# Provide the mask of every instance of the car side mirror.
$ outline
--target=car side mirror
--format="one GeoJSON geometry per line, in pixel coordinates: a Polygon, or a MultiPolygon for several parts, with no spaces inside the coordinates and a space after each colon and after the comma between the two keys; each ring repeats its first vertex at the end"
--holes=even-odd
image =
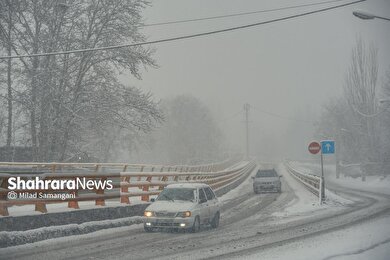
{"type": "Polygon", "coordinates": [[[250,178],[255,179],[255,177],[253,176],[250,178]]]}
{"type": "Polygon", "coordinates": [[[207,200],[205,199],[200,199],[199,202],[199,204],[205,203],[207,200]]]}
{"type": "Polygon", "coordinates": [[[284,176],[279,175],[279,178],[282,178],[284,176]]]}
{"type": "Polygon", "coordinates": [[[155,202],[155,198],[151,198],[150,201],[151,202],[155,202]]]}

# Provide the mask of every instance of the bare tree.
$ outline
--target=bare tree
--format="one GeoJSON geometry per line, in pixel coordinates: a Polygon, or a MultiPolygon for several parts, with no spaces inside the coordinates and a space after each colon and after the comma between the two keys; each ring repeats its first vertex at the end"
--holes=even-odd
{"type": "MultiPolygon", "coordinates": [[[[122,85],[117,79],[118,73],[127,69],[135,78],[140,78],[139,68],[143,66],[156,66],[151,56],[154,49],[137,47],[100,52],[90,52],[71,55],[19,58],[18,91],[11,99],[23,108],[29,119],[29,124],[24,124],[25,130],[29,132],[28,144],[32,146],[33,159],[41,161],[66,160],[72,157],[75,152],[85,152],[83,146],[93,150],[91,145],[84,145],[89,138],[84,132],[94,124],[98,126],[94,129],[102,135],[113,128],[142,131],[149,131],[154,122],[162,120],[156,104],[148,94],[144,94],[135,88],[122,85]]],[[[12,54],[31,54],[115,45],[132,41],[136,42],[144,40],[144,36],[138,31],[141,20],[140,12],[148,3],[143,0],[89,1],[73,0],[62,1],[26,0],[14,0],[13,7],[14,21],[12,25],[12,54]]]]}
{"type": "Polygon", "coordinates": [[[359,37],[356,42],[356,45],[352,51],[352,54],[350,67],[347,72],[344,86],[345,98],[349,105],[358,124],[355,128],[360,132],[361,148],[364,152],[364,161],[374,161],[378,156],[378,152],[376,148],[378,143],[377,122],[375,116],[377,113],[377,97],[378,93],[377,88],[378,71],[377,50],[374,46],[366,47],[363,41],[359,37]]]}
{"type": "Polygon", "coordinates": [[[386,110],[380,110],[380,106],[378,100],[378,63],[377,59],[378,51],[375,47],[371,46],[367,47],[362,40],[358,38],[352,52],[350,67],[347,71],[344,84],[344,96],[335,101],[327,104],[325,112],[322,116],[320,124],[320,128],[325,129],[325,133],[337,139],[339,145],[338,147],[339,159],[353,163],[360,163],[363,174],[363,181],[368,173],[378,171],[375,167],[379,165],[384,160],[383,156],[385,148],[389,144],[384,137],[388,131],[383,126],[383,119],[386,115],[386,110]]]}
{"type": "MultiPolygon", "coordinates": [[[[0,3],[1,14],[0,23],[0,34],[4,40],[2,41],[2,45],[6,47],[6,52],[9,57],[12,53],[12,32],[14,20],[13,17],[13,2],[9,0],[5,0],[7,1],[0,3]]],[[[7,69],[7,97],[6,95],[7,101],[7,133],[6,140],[7,154],[11,154],[11,145],[13,129],[12,130],[13,120],[13,102],[12,79],[12,60],[9,58],[6,65],[7,69]]],[[[8,160],[10,158],[5,158],[8,160]]]]}
{"type": "Polygon", "coordinates": [[[147,150],[152,150],[148,155],[154,161],[160,161],[161,163],[178,164],[198,164],[210,162],[220,159],[223,155],[222,147],[223,141],[222,133],[208,108],[203,103],[193,96],[187,95],[184,95],[163,101],[162,108],[165,118],[164,124],[151,135],[144,136],[148,141],[149,146],[139,150],[146,155],[142,157],[147,157],[147,150]]]}

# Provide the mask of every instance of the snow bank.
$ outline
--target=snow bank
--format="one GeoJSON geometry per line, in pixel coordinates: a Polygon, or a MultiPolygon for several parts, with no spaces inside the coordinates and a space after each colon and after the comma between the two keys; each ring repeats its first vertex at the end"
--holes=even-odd
{"type": "MultiPolygon", "coordinates": [[[[96,209],[95,201],[80,201],[79,204],[80,209],[68,208],[68,202],[47,204],[46,206],[48,213],[70,212],[75,211],[92,209],[96,209]]],[[[29,216],[45,214],[35,210],[35,205],[24,205],[20,206],[13,206],[8,208],[9,215],[14,217],[19,216],[29,216]]],[[[125,207],[129,204],[120,203],[119,199],[110,199],[105,201],[106,206],[98,206],[103,208],[108,207],[118,207],[122,206],[125,207]]],[[[130,197],[131,205],[146,203],[143,201],[141,201],[141,197],[130,197]]],[[[133,189],[139,192],[139,190],[133,189]]],[[[0,218],[2,217],[4,216],[0,216],[0,218]]]]}
{"type": "Polygon", "coordinates": [[[93,232],[98,230],[118,227],[125,226],[142,223],[142,216],[136,216],[132,217],[111,220],[97,221],[87,222],[80,224],[73,224],[58,226],[45,227],[24,231],[6,231],[0,232],[0,247],[6,247],[30,243],[53,238],[76,235],[84,234],[93,232]]]}
{"type": "MultiPolygon", "coordinates": [[[[361,178],[345,177],[342,173],[339,179],[336,178],[336,172],[335,165],[325,165],[325,169],[324,172],[326,180],[332,183],[349,188],[354,189],[365,191],[374,192],[390,195],[390,176],[367,176],[366,181],[362,181],[361,178]]],[[[300,170],[314,174],[318,175],[320,171],[320,167],[318,163],[310,163],[292,162],[293,166],[300,170]]]]}
{"type": "Polygon", "coordinates": [[[92,209],[78,210],[67,212],[50,213],[31,216],[32,215],[12,217],[6,217],[0,218],[0,231],[22,231],[34,229],[51,226],[56,226],[74,224],[80,224],[85,222],[98,221],[123,218],[135,216],[142,216],[145,208],[150,204],[145,203],[144,204],[128,205],[124,207],[123,206],[117,207],[101,207],[92,209]]]}
{"type": "Polygon", "coordinates": [[[297,180],[292,177],[283,164],[280,164],[277,169],[278,173],[283,176],[284,179],[295,196],[294,200],[292,201],[281,211],[273,213],[272,216],[279,217],[304,216],[310,215],[316,211],[322,211],[326,209],[335,208],[339,208],[347,205],[353,203],[353,202],[342,197],[326,189],[326,201],[321,206],[319,203],[319,198],[305,188],[303,184],[299,183],[297,180]]]}

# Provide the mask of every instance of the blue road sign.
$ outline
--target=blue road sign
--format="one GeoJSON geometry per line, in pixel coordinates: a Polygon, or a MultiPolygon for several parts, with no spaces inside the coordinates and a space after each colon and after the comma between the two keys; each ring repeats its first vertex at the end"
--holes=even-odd
{"type": "Polygon", "coordinates": [[[322,154],[334,154],[335,152],[335,141],[332,141],[329,140],[325,141],[321,141],[321,148],[322,154]]]}

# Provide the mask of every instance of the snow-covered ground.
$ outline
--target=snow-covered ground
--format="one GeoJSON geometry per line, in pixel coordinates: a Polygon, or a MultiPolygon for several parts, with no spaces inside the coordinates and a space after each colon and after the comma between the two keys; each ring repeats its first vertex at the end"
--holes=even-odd
{"type": "MultiPolygon", "coordinates": [[[[68,208],[68,204],[67,202],[51,204],[47,204],[46,206],[48,213],[69,212],[69,211],[93,209],[99,207],[110,207],[129,206],[129,204],[120,203],[120,201],[111,199],[105,201],[106,206],[96,206],[94,201],[83,201],[79,202],[79,209],[68,208]]],[[[44,213],[38,212],[40,211],[35,211],[35,205],[24,205],[22,206],[13,206],[8,208],[9,214],[11,216],[39,215],[44,213]]],[[[131,206],[132,205],[143,203],[147,202],[142,201],[140,197],[130,197],[131,206]]]]}
{"type": "MultiPolygon", "coordinates": [[[[324,173],[327,180],[332,182],[338,185],[344,186],[353,189],[359,189],[357,190],[376,192],[390,195],[390,176],[367,176],[365,182],[360,178],[345,177],[342,173],[339,179],[336,178],[336,172],[335,165],[324,165],[324,173]]],[[[318,163],[309,163],[295,162],[291,162],[294,168],[310,173],[315,174],[319,174],[320,170],[320,167],[318,163]]]]}
{"type": "MultiPolygon", "coordinates": [[[[215,230],[206,228],[197,234],[160,232],[152,233],[144,233],[140,224],[107,229],[88,234],[52,239],[35,243],[0,249],[0,256],[20,256],[25,259],[30,259],[32,254],[36,259],[46,259],[61,258],[140,259],[150,258],[161,259],[195,259],[219,256],[224,259],[231,255],[236,259],[378,259],[388,259],[390,239],[390,219],[389,210],[372,220],[363,216],[370,216],[371,209],[349,211],[357,205],[337,195],[329,193],[327,203],[321,206],[318,205],[318,198],[309,192],[280,165],[277,169],[284,183],[282,194],[253,194],[251,177],[249,177],[239,186],[220,198],[224,208],[221,218],[221,226],[215,230]]],[[[115,226],[120,223],[115,222],[88,223],[84,228],[94,228],[95,224],[115,226]]],[[[386,202],[382,202],[377,207],[383,206],[386,202]]],[[[123,221],[133,221],[131,218],[123,221]]]]}
{"type": "MultiPolygon", "coordinates": [[[[342,259],[352,260],[359,259],[363,260],[370,259],[381,260],[390,259],[390,214],[384,217],[325,234],[300,240],[294,242],[248,254],[242,257],[246,259],[342,259]]],[[[289,174],[283,165],[279,165],[278,171],[283,177],[296,196],[283,210],[272,214],[276,218],[278,223],[288,222],[294,219],[298,219],[335,210],[340,207],[347,206],[353,203],[353,202],[326,189],[327,200],[325,205],[319,205],[317,197],[308,191],[289,174]]],[[[386,194],[390,194],[390,178],[384,178],[380,176],[372,176],[368,177],[366,182],[362,182],[361,179],[354,179],[350,177],[343,177],[336,179],[334,167],[327,165],[325,169],[328,182],[354,189],[365,191],[377,192],[386,194]]],[[[314,163],[301,163],[295,162],[292,164],[295,169],[309,173],[319,173],[319,166],[314,163]]]]}
{"type": "Polygon", "coordinates": [[[278,173],[283,176],[284,179],[295,196],[294,200],[293,200],[281,211],[271,214],[276,217],[285,217],[283,218],[301,216],[303,217],[312,215],[316,211],[332,210],[336,210],[353,202],[345,198],[339,196],[328,190],[326,190],[327,198],[324,204],[320,205],[319,198],[305,188],[303,184],[300,183],[290,175],[283,164],[280,164],[277,169],[278,173]]]}
{"type": "Polygon", "coordinates": [[[133,225],[143,223],[143,217],[139,216],[133,216],[135,217],[130,217],[110,220],[94,221],[87,222],[79,224],[72,224],[57,226],[52,226],[23,231],[0,231],[0,248],[6,246],[17,244],[31,243],[45,239],[51,239],[65,236],[85,234],[93,232],[103,232],[100,230],[113,229],[119,228],[119,229],[123,230],[133,225]]]}
{"type": "Polygon", "coordinates": [[[390,216],[355,225],[347,228],[324,234],[320,236],[310,237],[290,243],[279,246],[261,250],[246,255],[243,252],[242,259],[272,259],[276,260],[283,259],[298,259],[302,260],[306,259],[311,260],[317,259],[328,260],[388,260],[390,257],[390,216]]]}

